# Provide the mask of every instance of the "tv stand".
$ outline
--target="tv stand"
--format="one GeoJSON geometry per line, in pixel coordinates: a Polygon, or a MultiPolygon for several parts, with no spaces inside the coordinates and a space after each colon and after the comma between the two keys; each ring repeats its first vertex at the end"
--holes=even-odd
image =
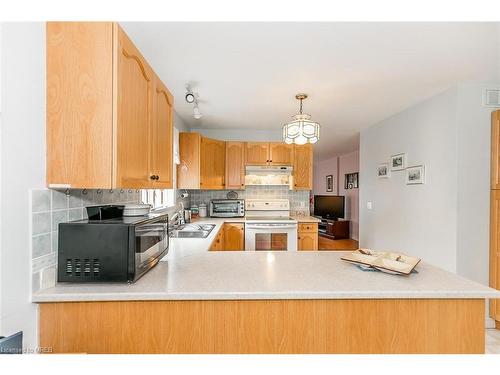
{"type": "Polygon", "coordinates": [[[346,239],[350,238],[349,236],[350,220],[326,219],[317,217],[322,221],[318,225],[318,231],[320,236],[331,239],[346,239]]]}

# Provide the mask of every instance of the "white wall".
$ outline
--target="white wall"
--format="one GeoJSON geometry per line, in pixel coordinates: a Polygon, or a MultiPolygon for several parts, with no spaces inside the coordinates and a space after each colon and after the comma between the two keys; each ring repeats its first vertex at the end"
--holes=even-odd
{"type": "Polygon", "coordinates": [[[35,348],[36,343],[36,306],[30,303],[30,282],[31,267],[29,246],[30,228],[29,189],[44,187],[45,179],[45,28],[43,23],[5,23],[2,32],[2,101],[1,178],[1,249],[1,298],[2,335],[7,335],[23,329],[25,347],[35,348]]]}
{"type": "Polygon", "coordinates": [[[424,260],[453,272],[456,272],[457,174],[457,124],[456,119],[457,89],[451,89],[379,123],[361,132],[360,147],[360,245],[369,248],[400,251],[420,257],[424,260]],[[392,172],[390,179],[378,179],[376,173],[378,163],[388,162],[391,155],[407,152],[409,165],[426,164],[427,183],[422,185],[405,186],[404,171],[392,172]],[[373,210],[367,210],[367,204],[370,200],[373,204],[373,210]]]}
{"type": "Polygon", "coordinates": [[[208,129],[194,128],[190,131],[199,133],[204,136],[217,139],[231,141],[253,141],[257,142],[262,141],[282,141],[282,135],[281,130],[269,130],[247,129],[208,129]]]}
{"type": "Polygon", "coordinates": [[[459,85],[404,111],[361,132],[360,193],[360,237],[362,246],[403,251],[422,257],[424,260],[484,284],[488,283],[490,137],[490,116],[493,109],[482,106],[482,95],[484,87],[499,87],[494,85],[459,85]],[[407,152],[409,165],[426,164],[426,184],[409,186],[404,183],[404,172],[393,172],[390,179],[378,179],[376,175],[377,164],[388,161],[391,154],[407,152]],[[365,205],[369,201],[373,201],[373,210],[368,210],[365,205]]]}
{"type": "Polygon", "coordinates": [[[338,166],[339,161],[338,157],[333,157],[328,159],[322,160],[314,160],[313,169],[313,195],[338,195],[339,180],[339,176],[338,172],[339,164],[338,166]],[[332,175],[334,179],[333,190],[332,192],[327,192],[326,181],[326,175],[332,175]]]}
{"type": "Polygon", "coordinates": [[[459,87],[457,107],[458,170],[457,249],[457,273],[467,278],[475,280],[484,284],[488,284],[489,246],[490,169],[491,117],[491,113],[495,108],[482,107],[482,95],[485,88],[499,88],[499,85],[464,85],[459,87]]]}

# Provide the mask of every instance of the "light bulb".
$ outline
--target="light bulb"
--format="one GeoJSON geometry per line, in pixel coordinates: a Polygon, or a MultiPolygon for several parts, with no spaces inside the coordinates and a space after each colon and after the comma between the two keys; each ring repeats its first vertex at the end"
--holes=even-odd
{"type": "Polygon", "coordinates": [[[198,120],[199,119],[201,119],[202,115],[198,107],[199,106],[194,106],[193,109],[193,117],[198,120]]]}

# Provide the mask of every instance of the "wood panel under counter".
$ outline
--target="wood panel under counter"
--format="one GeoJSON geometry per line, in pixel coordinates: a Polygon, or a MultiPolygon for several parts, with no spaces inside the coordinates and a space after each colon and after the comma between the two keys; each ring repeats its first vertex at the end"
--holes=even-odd
{"type": "Polygon", "coordinates": [[[484,300],[474,299],[383,299],[341,300],[235,300],[84,302],[48,303],[40,305],[40,347],[51,348],[54,353],[196,354],[237,354],[258,353],[262,354],[349,353],[484,353],[484,300]]]}

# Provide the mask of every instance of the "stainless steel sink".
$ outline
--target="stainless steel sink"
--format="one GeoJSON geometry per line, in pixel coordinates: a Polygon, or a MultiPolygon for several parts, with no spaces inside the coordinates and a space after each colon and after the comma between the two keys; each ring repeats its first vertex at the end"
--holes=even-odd
{"type": "Polygon", "coordinates": [[[174,238],[206,238],[211,232],[214,228],[216,224],[186,224],[178,227],[170,232],[170,236],[174,238]]]}

